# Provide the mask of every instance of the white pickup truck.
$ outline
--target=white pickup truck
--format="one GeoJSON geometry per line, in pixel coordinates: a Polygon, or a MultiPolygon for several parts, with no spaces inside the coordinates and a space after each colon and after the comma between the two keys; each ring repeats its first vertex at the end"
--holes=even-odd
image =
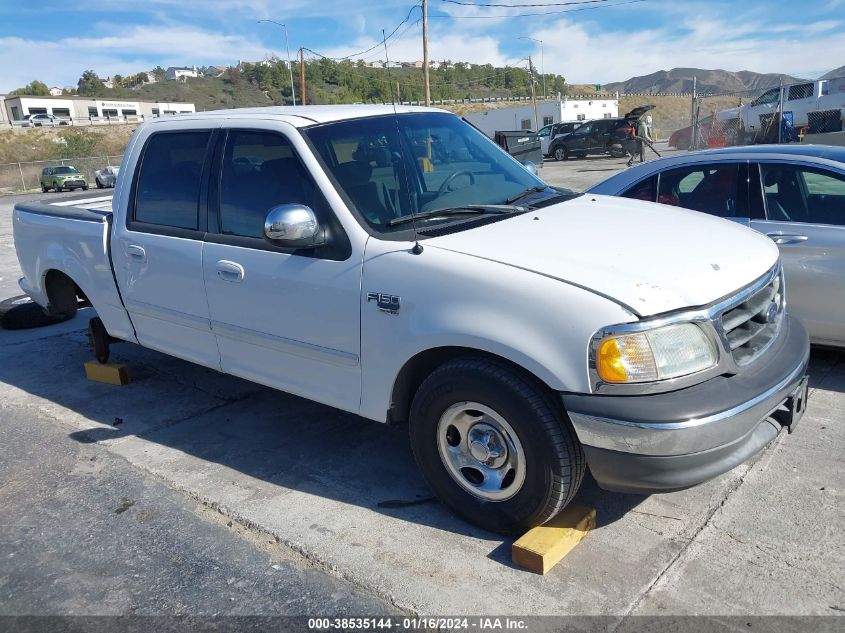
{"type": "Polygon", "coordinates": [[[785,119],[791,122],[794,128],[809,126],[816,131],[825,132],[841,130],[841,122],[845,114],[845,78],[811,81],[769,89],[749,104],[717,112],[717,121],[727,124],[734,121],[738,123],[741,143],[750,143],[756,140],[769,140],[766,135],[777,137],[777,127],[771,125],[772,117],[777,114],[781,106],[781,89],[783,93],[783,110],[785,119]],[[828,129],[832,124],[834,129],[828,129]]]}
{"type": "Polygon", "coordinates": [[[548,521],[574,498],[587,467],[605,489],[643,493],[681,489],[724,473],[757,453],[804,412],[809,343],[803,326],[788,315],[777,248],[769,239],[737,224],[702,214],[631,200],[574,193],[549,187],[480,133],[448,112],[420,108],[379,106],[320,106],[222,111],[155,120],[138,127],[127,148],[110,212],[25,203],[14,209],[14,242],[24,275],[20,286],[37,302],[56,313],[75,311],[78,300],[89,301],[98,313],[91,325],[99,357],[112,336],[382,422],[408,422],[413,453],[432,490],[457,513],[488,529],[511,533],[548,521]]]}

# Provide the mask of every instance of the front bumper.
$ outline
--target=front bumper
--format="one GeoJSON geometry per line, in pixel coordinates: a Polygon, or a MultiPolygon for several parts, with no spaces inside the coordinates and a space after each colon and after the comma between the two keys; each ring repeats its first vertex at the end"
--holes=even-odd
{"type": "Polygon", "coordinates": [[[648,493],[683,489],[713,478],[739,465],[761,450],[778,435],[783,425],[771,416],[799,389],[806,374],[810,348],[807,333],[799,321],[786,314],[782,333],[769,350],[742,374],[717,377],[695,386],[669,393],[634,396],[607,396],[580,394],[563,394],[563,401],[585,453],[592,474],[602,488],[623,492],[648,493]]]}

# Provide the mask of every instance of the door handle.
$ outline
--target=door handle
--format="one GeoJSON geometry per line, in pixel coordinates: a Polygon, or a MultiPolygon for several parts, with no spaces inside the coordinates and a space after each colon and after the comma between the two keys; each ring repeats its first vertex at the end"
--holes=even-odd
{"type": "Polygon", "coordinates": [[[244,277],[244,268],[239,264],[226,260],[221,260],[216,263],[217,274],[219,278],[225,281],[236,282],[242,281],[244,277]]]}
{"type": "Polygon", "coordinates": [[[772,233],[768,233],[767,236],[771,238],[776,244],[783,244],[783,245],[800,243],[808,240],[808,236],[799,234],[772,233]]]}
{"type": "Polygon", "coordinates": [[[127,256],[144,261],[146,257],[145,249],[143,247],[136,245],[127,245],[126,250],[127,256]]]}

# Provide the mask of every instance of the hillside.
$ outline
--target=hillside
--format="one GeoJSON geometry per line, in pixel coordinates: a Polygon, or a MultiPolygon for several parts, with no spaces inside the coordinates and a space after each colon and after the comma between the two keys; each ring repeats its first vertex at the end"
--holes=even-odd
{"type": "MultiPolygon", "coordinates": [[[[190,78],[183,82],[170,81],[147,84],[136,89],[124,88],[107,89],[100,84],[95,90],[86,90],[85,94],[102,98],[135,99],[194,103],[198,111],[216,109],[291,103],[290,76],[286,63],[280,62],[273,64],[244,64],[237,68],[230,68],[220,77],[190,78]]],[[[323,58],[306,62],[305,69],[308,102],[312,104],[388,102],[397,98],[402,101],[421,101],[423,97],[423,71],[417,68],[395,68],[389,69],[368,67],[360,63],[338,62],[323,58]]],[[[521,96],[530,95],[530,76],[526,69],[456,63],[452,67],[431,69],[430,76],[431,96],[432,100],[521,96]]],[[[567,91],[567,85],[563,76],[547,74],[546,85],[549,94],[567,91]]],[[[294,63],[293,71],[299,102],[299,65],[294,63]]],[[[538,86],[543,78],[537,77],[538,86]]]]}
{"type": "Polygon", "coordinates": [[[829,79],[836,78],[845,77],[845,65],[835,69],[823,75],[820,79],[829,79]]]}
{"type": "Polygon", "coordinates": [[[661,93],[691,93],[693,88],[693,77],[697,78],[697,87],[699,92],[710,93],[733,93],[749,91],[758,91],[766,87],[777,86],[780,82],[791,83],[802,81],[802,79],[783,74],[764,74],[747,71],[732,72],[719,69],[713,70],[690,68],[675,68],[668,71],[662,70],[648,75],[631,78],[625,81],[607,84],[603,87],[609,92],[632,93],[656,92],[661,93]]]}

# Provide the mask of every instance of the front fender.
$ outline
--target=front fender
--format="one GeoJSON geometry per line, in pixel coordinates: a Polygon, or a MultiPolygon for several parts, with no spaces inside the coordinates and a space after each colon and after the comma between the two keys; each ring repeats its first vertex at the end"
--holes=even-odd
{"type": "Polygon", "coordinates": [[[425,247],[420,255],[413,254],[410,244],[387,243],[370,240],[364,263],[361,314],[361,347],[362,381],[361,415],[384,422],[391,403],[393,385],[403,366],[420,353],[440,347],[458,347],[476,350],[504,358],[520,366],[557,391],[589,392],[588,343],[594,332],[606,325],[634,321],[636,317],[608,299],[555,279],[495,262],[432,247],[425,247]],[[382,310],[376,300],[368,300],[368,293],[382,293],[400,298],[396,313],[382,310]]]}

